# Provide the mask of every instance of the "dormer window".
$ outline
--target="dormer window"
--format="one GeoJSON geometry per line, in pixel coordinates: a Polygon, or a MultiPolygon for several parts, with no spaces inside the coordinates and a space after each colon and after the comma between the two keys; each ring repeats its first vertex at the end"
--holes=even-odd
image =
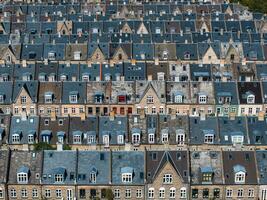
{"type": "Polygon", "coordinates": [[[46,75],[42,73],[38,75],[40,76],[38,77],[39,81],[43,82],[46,81],[46,75]]]}
{"type": "Polygon", "coordinates": [[[102,103],[104,98],[104,96],[102,92],[96,92],[95,95],[95,103],[102,103]]]}
{"type": "Polygon", "coordinates": [[[103,143],[105,146],[109,146],[109,135],[103,135],[103,143]]]}
{"type": "Polygon", "coordinates": [[[143,61],[146,57],[145,53],[140,53],[140,56],[143,61]]]}
{"type": "Polygon", "coordinates": [[[255,102],[255,96],[252,94],[251,94],[247,96],[247,103],[250,104],[254,104],[255,102]]]}
{"type": "Polygon", "coordinates": [[[161,136],[162,143],[167,143],[168,141],[169,135],[168,134],[168,130],[166,129],[164,129],[161,131],[161,133],[162,131],[161,136]]]}
{"type": "Polygon", "coordinates": [[[117,138],[117,143],[119,144],[123,144],[124,142],[124,135],[118,135],[117,138]]]}
{"type": "Polygon", "coordinates": [[[6,61],[9,65],[12,61],[11,56],[8,54],[6,57],[6,61]]]}
{"type": "Polygon", "coordinates": [[[55,177],[55,183],[62,183],[64,179],[64,175],[62,174],[55,174],[54,179],[55,177]]]}
{"type": "Polygon", "coordinates": [[[176,141],[178,145],[183,145],[185,141],[185,134],[183,129],[180,129],[176,130],[176,141]]]}
{"type": "Polygon", "coordinates": [[[99,32],[98,28],[93,28],[92,31],[93,34],[97,34],[99,32]]]}
{"type": "Polygon", "coordinates": [[[33,144],[34,142],[34,134],[32,133],[28,135],[28,144],[33,144]]]}
{"type": "Polygon", "coordinates": [[[73,143],[76,144],[81,144],[82,138],[82,132],[80,131],[74,131],[73,134],[73,143]]]}
{"type": "Polygon", "coordinates": [[[96,178],[97,172],[95,168],[91,171],[90,176],[90,182],[92,183],[96,183],[96,178]]]}
{"type": "Polygon", "coordinates": [[[81,52],[79,51],[75,51],[74,54],[74,60],[80,60],[81,58],[81,52]]]}
{"type": "Polygon", "coordinates": [[[119,95],[118,96],[118,102],[121,103],[125,103],[126,101],[126,95],[121,95],[123,94],[119,95]]]}
{"type": "Polygon", "coordinates": [[[67,75],[63,74],[60,76],[60,81],[65,82],[63,81],[67,81],[67,75]]]}
{"type": "Polygon", "coordinates": [[[175,94],[174,101],[176,103],[183,103],[183,95],[179,94],[177,94],[176,96],[175,94]]]}
{"type": "Polygon", "coordinates": [[[167,60],[168,58],[169,52],[166,50],[165,49],[162,53],[162,56],[163,60],[167,60]]]}
{"type": "Polygon", "coordinates": [[[46,92],[45,95],[45,103],[52,103],[53,97],[53,93],[49,92],[46,92]]]}
{"type": "Polygon", "coordinates": [[[6,97],[2,94],[0,94],[0,103],[4,103],[4,97],[6,97]]]}
{"type": "Polygon", "coordinates": [[[110,81],[111,79],[111,75],[109,74],[105,74],[104,77],[105,81],[110,81]]]}
{"type": "Polygon", "coordinates": [[[69,102],[72,103],[77,103],[78,101],[78,92],[74,91],[70,93],[69,98],[69,102]]]}
{"type": "Polygon", "coordinates": [[[82,81],[87,82],[91,79],[90,78],[89,74],[83,74],[82,77],[82,81]]]}
{"type": "Polygon", "coordinates": [[[36,53],[34,52],[29,52],[29,59],[35,59],[36,57],[36,53]]]}
{"type": "Polygon", "coordinates": [[[245,181],[246,171],[244,167],[240,165],[235,165],[234,167],[235,179],[235,183],[239,184],[241,183],[245,183],[245,181]]]}
{"type": "Polygon", "coordinates": [[[206,104],[207,102],[207,96],[205,95],[199,95],[199,103],[202,104],[206,104]]]}
{"type": "Polygon", "coordinates": [[[148,138],[148,143],[153,144],[155,141],[155,134],[153,133],[149,133],[148,138]]]}
{"type": "Polygon", "coordinates": [[[230,138],[232,139],[232,143],[235,144],[242,144],[244,139],[243,135],[234,135],[230,138]]]}
{"type": "Polygon", "coordinates": [[[190,58],[190,52],[185,52],[184,54],[184,58],[185,60],[189,60],[190,58]]]}
{"type": "Polygon", "coordinates": [[[16,144],[20,143],[21,135],[21,133],[19,132],[15,132],[17,133],[12,134],[12,143],[15,144],[16,144]]]}
{"type": "Polygon", "coordinates": [[[28,170],[30,170],[26,167],[22,167],[18,170],[21,171],[17,173],[17,182],[21,184],[27,184],[28,182],[28,170]]]}
{"type": "Polygon", "coordinates": [[[123,167],[122,169],[121,167],[122,179],[122,183],[132,183],[133,175],[133,168],[129,167],[123,167]]]}
{"type": "Polygon", "coordinates": [[[164,81],[165,77],[165,73],[163,72],[159,72],[157,73],[158,81],[164,81]]]}
{"type": "Polygon", "coordinates": [[[156,35],[157,34],[160,34],[161,32],[161,30],[158,26],[155,30],[156,35]]]}
{"type": "Polygon", "coordinates": [[[56,52],[52,51],[53,52],[48,52],[48,59],[51,60],[55,60],[56,58],[56,52]]]}
{"type": "Polygon", "coordinates": [[[203,130],[204,136],[204,143],[209,144],[213,144],[214,142],[214,131],[212,130],[203,130]]]}

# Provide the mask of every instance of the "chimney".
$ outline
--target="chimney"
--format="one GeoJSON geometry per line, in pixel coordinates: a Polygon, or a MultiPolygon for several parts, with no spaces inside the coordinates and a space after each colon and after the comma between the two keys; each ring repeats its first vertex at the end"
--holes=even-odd
{"type": "Polygon", "coordinates": [[[262,111],[261,110],[258,114],[258,121],[264,121],[264,119],[265,113],[262,111]]]}
{"type": "Polygon", "coordinates": [[[50,116],[51,120],[51,121],[55,121],[56,119],[56,115],[55,110],[51,110],[50,116]]]}
{"type": "Polygon", "coordinates": [[[230,112],[229,115],[229,119],[231,120],[235,120],[236,114],[235,112],[230,112]]]}
{"type": "Polygon", "coordinates": [[[220,35],[223,35],[224,31],[221,27],[220,31],[220,35]]]}
{"type": "Polygon", "coordinates": [[[81,121],[85,121],[86,118],[85,113],[86,112],[84,112],[80,114],[81,121]]]}
{"type": "Polygon", "coordinates": [[[112,110],[110,113],[109,117],[110,121],[114,121],[115,117],[115,112],[112,110]]]}
{"type": "Polygon", "coordinates": [[[26,112],[22,112],[21,115],[21,119],[22,121],[26,121],[27,119],[27,113],[26,112]]]}
{"type": "Polygon", "coordinates": [[[200,115],[200,119],[201,121],[205,121],[206,119],[206,114],[203,112],[201,112],[200,115]]]}
{"type": "Polygon", "coordinates": [[[57,148],[57,151],[63,151],[63,144],[62,143],[58,143],[56,144],[57,148]]]}
{"type": "Polygon", "coordinates": [[[147,79],[148,81],[152,81],[152,75],[148,75],[147,79]]]}

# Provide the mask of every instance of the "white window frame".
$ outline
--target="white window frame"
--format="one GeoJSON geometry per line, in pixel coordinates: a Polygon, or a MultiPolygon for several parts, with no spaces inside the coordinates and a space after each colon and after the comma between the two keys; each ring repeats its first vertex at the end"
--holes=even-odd
{"type": "Polygon", "coordinates": [[[76,144],[81,144],[81,135],[73,135],[73,143],[76,144]]]}
{"type": "Polygon", "coordinates": [[[237,190],[237,197],[244,197],[244,189],[241,188],[237,190]]]}
{"type": "Polygon", "coordinates": [[[249,189],[248,190],[248,197],[251,198],[255,196],[255,190],[251,188],[249,189]]]}
{"type": "Polygon", "coordinates": [[[27,189],[23,188],[22,190],[21,188],[21,197],[23,198],[27,198],[28,196],[28,194],[27,189]]]}
{"type": "Polygon", "coordinates": [[[136,198],[142,198],[143,194],[142,196],[142,189],[137,189],[136,192],[136,198]]]}
{"type": "Polygon", "coordinates": [[[125,192],[125,198],[131,198],[131,189],[126,189],[125,192]]]}
{"type": "Polygon", "coordinates": [[[183,133],[177,133],[176,136],[176,141],[178,145],[184,145],[185,141],[185,134],[183,133]]]}
{"type": "Polygon", "coordinates": [[[118,135],[117,138],[117,143],[120,144],[124,144],[124,135],[118,135]]]}
{"type": "Polygon", "coordinates": [[[16,189],[12,188],[10,191],[10,195],[12,198],[16,198],[17,196],[17,194],[16,189]]]}
{"type": "Polygon", "coordinates": [[[52,103],[52,96],[54,95],[50,94],[45,94],[45,103],[52,103]]]}
{"type": "Polygon", "coordinates": [[[176,194],[176,188],[175,187],[171,187],[170,190],[169,194],[169,198],[175,198],[176,194]]]}
{"type": "Polygon", "coordinates": [[[169,136],[168,133],[163,133],[162,136],[162,143],[168,143],[169,136]]]}
{"type": "Polygon", "coordinates": [[[96,173],[95,172],[91,172],[90,175],[90,179],[91,183],[96,183],[96,173]]]}
{"type": "Polygon", "coordinates": [[[81,60],[81,51],[75,51],[74,54],[74,60],[81,60]]]}
{"type": "Polygon", "coordinates": [[[56,189],[55,194],[56,192],[56,198],[62,198],[62,190],[60,189],[56,189]]]}
{"type": "Polygon", "coordinates": [[[105,146],[109,146],[109,135],[103,135],[103,143],[105,146]]]}
{"type": "Polygon", "coordinates": [[[164,174],[163,177],[163,184],[172,184],[173,180],[173,178],[172,174],[164,174]]]}
{"type": "Polygon", "coordinates": [[[132,143],[135,144],[139,144],[141,139],[140,133],[133,133],[132,136],[132,143]]]}
{"type": "Polygon", "coordinates": [[[181,199],[185,199],[187,196],[186,190],[187,191],[186,187],[182,187],[180,190],[180,197],[181,199]]]}
{"type": "Polygon", "coordinates": [[[205,95],[199,95],[198,101],[199,99],[199,104],[206,104],[207,102],[207,96],[205,95]]]}
{"type": "Polygon", "coordinates": [[[205,134],[204,137],[204,143],[209,144],[213,144],[214,142],[214,134],[205,134]]]}
{"type": "Polygon", "coordinates": [[[114,196],[115,200],[116,198],[120,198],[120,189],[114,189],[114,196]]]}
{"type": "Polygon", "coordinates": [[[250,104],[254,104],[255,102],[255,95],[251,94],[247,96],[247,103],[250,104]]]}
{"type": "Polygon", "coordinates": [[[51,196],[51,190],[49,189],[45,189],[45,196],[46,198],[50,198],[51,196]]]}
{"type": "Polygon", "coordinates": [[[34,135],[30,134],[28,136],[28,144],[33,144],[34,142],[34,135]]]}
{"type": "Polygon", "coordinates": [[[148,198],[154,198],[154,193],[155,195],[154,190],[155,192],[154,188],[149,188],[148,191],[148,198]]]}
{"type": "Polygon", "coordinates": [[[233,190],[231,189],[227,189],[226,192],[226,196],[227,198],[231,198],[233,195],[233,190]]]}
{"type": "Polygon", "coordinates": [[[174,102],[177,103],[183,103],[183,96],[181,95],[176,95],[174,99],[174,102]]]}
{"type": "Polygon", "coordinates": [[[88,135],[88,139],[87,140],[88,144],[94,144],[95,142],[95,136],[93,135],[88,135]]]}
{"type": "Polygon", "coordinates": [[[72,103],[77,103],[78,99],[77,95],[70,95],[69,98],[69,102],[72,103]]]}
{"type": "Polygon", "coordinates": [[[165,198],[165,188],[163,187],[162,186],[159,190],[159,198],[165,198]]]}
{"type": "Polygon", "coordinates": [[[20,143],[20,135],[18,134],[13,134],[12,137],[12,142],[13,144],[20,143]]]}
{"type": "Polygon", "coordinates": [[[64,178],[63,174],[55,174],[54,177],[55,183],[63,183],[64,178]]]}
{"type": "Polygon", "coordinates": [[[38,189],[34,188],[32,190],[32,197],[34,198],[38,198],[38,189]]]}
{"type": "Polygon", "coordinates": [[[231,137],[233,145],[234,144],[242,144],[244,140],[244,137],[240,135],[235,135],[237,136],[233,136],[231,137]]]}
{"type": "Polygon", "coordinates": [[[235,174],[235,183],[245,183],[245,178],[246,174],[243,172],[238,172],[236,173],[235,174]]]}
{"type": "Polygon", "coordinates": [[[122,178],[121,176],[122,180],[122,183],[132,183],[132,175],[134,174],[130,173],[122,173],[122,178]]]}
{"type": "Polygon", "coordinates": [[[150,133],[149,135],[148,133],[148,143],[153,144],[155,143],[155,134],[154,133],[150,133]]]}
{"type": "Polygon", "coordinates": [[[148,95],[146,99],[147,104],[153,104],[154,102],[154,97],[152,95],[148,95]]]}
{"type": "Polygon", "coordinates": [[[28,174],[23,172],[19,173],[17,173],[17,182],[20,183],[26,183],[24,184],[28,183],[28,174]]]}

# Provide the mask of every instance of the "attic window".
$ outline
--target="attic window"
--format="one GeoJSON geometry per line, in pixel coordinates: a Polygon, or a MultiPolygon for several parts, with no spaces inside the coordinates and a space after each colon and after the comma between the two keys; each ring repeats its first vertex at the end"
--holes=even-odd
{"type": "Polygon", "coordinates": [[[250,104],[254,104],[255,102],[255,95],[251,94],[247,96],[247,103],[250,104]]]}
{"type": "Polygon", "coordinates": [[[74,60],[80,60],[81,58],[81,52],[79,51],[75,51],[74,54],[74,60]]]}
{"type": "Polygon", "coordinates": [[[17,176],[17,182],[20,183],[28,183],[28,174],[25,172],[20,172],[22,173],[18,173],[17,176]]]}
{"type": "Polygon", "coordinates": [[[4,95],[2,93],[0,96],[0,103],[4,103],[4,95]]]}
{"type": "Polygon", "coordinates": [[[36,53],[34,52],[29,52],[29,59],[35,59],[36,57],[36,53]]]}
{"type": "Polygon", "coordinates": [[[190,52],[185,52],[184,54],[184,58],[185,60],[189,60],[190,58],[190,52]]]}
{"type": "Polygon", "coordinates": [[[206,104],[207,100],[207,96],[205,95],[199,95],[199,103],[202,104],[206,104]]]}
{"type": "Polygon", "coordinates": [[[56,52],[48,52],[48,59],[51,60],[55,60],[56,56],[56,52]]]}

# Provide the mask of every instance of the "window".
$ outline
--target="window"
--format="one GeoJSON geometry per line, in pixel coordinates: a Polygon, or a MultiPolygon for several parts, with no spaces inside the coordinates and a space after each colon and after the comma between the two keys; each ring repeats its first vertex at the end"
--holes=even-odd
{"type": "Polygon", "coordinates": [[[20,141],[20,135],[18,134],[13,134],[12,137],[12,143],[19,143],[20,141]]]}
{"type": "Polygon", "coordinates": [[[148,198],[154,198],[154,188],[149,188],[148,193],[148,198]]]}
{"type": "Polygon", "coordinates": [[[147,103],[149,104],[153,104],[154,102],[153,96],[147,96],[147,103]]]}
{"type": "Polygon", "coordinates": [[[28,183],[28,174],[26,173],[21,172],[23,173],[18,173],[17,176],[17,182],[20,183],[28,183]]]}
{"type": "MultiPolygon", "coordinates": [[[[159,111],[160,114],[164,114],[164,109],[165,108],[161,107],[160,106],[159,111]]],[[[152,107],[152,111],[153,113],[153,109],[152,107]]],[[[156,108],[155,107],[155,109],[156,109],[156,108]]],[[[155,112],[156,112],[156,111],[155,110],[155,112]]]]}
{"type": "Polygon", "coordinates": [[[245,173],[243,172],[239,172],[235,174],[235,183],[244,183],[245,181],[245,173]]]}
{"type": "Polygon", "coordinates": [[[159,198],[165,198],[165,188],[161,187],[159,190],[159,198]]]}
{"type": "Polygon", "coordinates": [[[81,135],[74,135],[73,138],[73,143],[76,144],[81,144],[81,135]]]}
{"type": "Polygon", "coordinates": [[[73,190],[71,189],[67,189],[67,200],[73,200],[73,190]]]}
{"type": "Polygon", "coordinates": [[[181,95],[176,95],[174,100],[176,104],[177,103],[183,103],[183,96],[181,95]]]}
{"type": "Polygon", "coordinates": [[[0,95],[0,103],[4,103],[4,95],[0,95]]]}
{"type": "Polygon", "coordinates": [[[149,134],[148,137],[148,143],[154,143],[154,137],[155,137],[153,133],[151,134],[149,134]]]}
{"type": "Polygon", "coordinates": [[[131,183],[132,181],[132,173],[123,173],[122,176],[122,182],[125,183],[131,183]]]}
{"type": "Polygon", "coordinates": [[[4,193],[2,188],[0,188],[0,198],[4,198],[4,193]]]}
{"type": "Polygon", "coordinates": [[[69,98],[70,103],[77,103],[77,95],[70,95],[69,98]]]}
{"type": "Polygon", "coordinates": [[[168,133],[164,133],[163,135],[162,133],[162,143],[167,143],[168,141],[168,133]]]}
{"type": "Polygon", "coordinates": [[[243,197],[244,190],[242,189],[238,189],[237,193],[237,197],[243,197]]]}
{"type": "Polygon", "coordinates": [[[152,111],[151,112],[152,114],[156,114],[156,107],[152,107],[152,111]]]}
{"type": "Polygon", "coordinates": [[[33,144],[34,142],[34,135],[28,135],[28,142],[29,144],[33,144]]]}
{"type": "Polygon", "coordinates": [[[209,189],[205,188],[204,190],[203,188],[203,198],[208,198],[209,196],[209,189]]]}
{"type": "Polygon", "coordinates": [[[173,187],[171,188],[170,189],[169,197],[171,198],[175,198],[176,193],[176,189],[173,187]]]}
{"type": "Polygon", "coordinates": [[[208,144],[212,144],[214,139],[214,134],[205,134],[204,139],[204,143],[208,144]]]}
{"type": "Polygon", "coordinates": [[[198,189],[192,189],[192,198],[198,198],[198,189]]]}
{"type": "Polygon", "coordinates": [[[56,189],[56,196],[57,198],[61,198],[62,196],[62,190],[60,189],[56,189]]]}
{"type": "Polygon", "coordinates": [[[207,100],[207,99],[206,95],[199,95],[199,103],[201,104],[205,104],[207,100]]]}
{"type": "Polygon", "coordinates": [[[184,187],[180,189],[180,198],[186,198],[186,188],[184,187]]]}
{"type": "Polygon", "coordinates": [[[74,54],[74,60],[80,60],[81,58],[81,52],[79,51],[75,51],[74,54]]]}
{"type": "Polygon", "coordinates": [[[231,198],[233,195],[233,190],[231,189],[227,189],[226,192],[226,196],[227,198],[231,198]]]}
{"type": "Polygon", "coordinates": [[[255,96],[253,95],[248,95],[247,98],[247,103],[250,104],[254,104],[255,102],[255,96]]]}
{"type": "Polygon", "coordinates": [[[140,142],[140,134],[138,133],[134,133],[132,136],[132,140],[133,144],[139,144],[140,142]]]}
{"type": "Polygon", "coordinates": [[[109,144],[109,135],[103,135],[103,144],[106,146],[110,145],[109,144]]]}
{"type": "Polygon", "coordinates": [[[12,188],[10,192],[10,196],[14,198],[18,196],[17,195],[16,190],[12,188]]]}
{"type": "Polygon", "coordinates": [[[52,103],[52,94],[51,93],[47,93],[46,95],[45,93],[45,103],[52,103]]]}
{"type": "Polygon", "coordinates": [[[163,183],[166,184],[171,184],[172,182],[172,175],[170,174],[164,174],[163,179],[163,183]]]}
{"type": "Polygon", "coordinates": [[[136,197],[138,198],[142,198],[142,189],[137,189],[136,192],[136,197]]]}
{"type": "Polygon", "coordinates": [[[45,196],[46,198],[50,198],[51,196],[51,190],[49,189],[45,189],[45,196]]]}
{"type": "Polygon", "coordinates": [[[185,141],[185,134],[181,133],[177,133],[176,136],[176,141],[178,145],[183,145],[185,141]]]}
{"type": "Polygon", "coordinates": [[[254,197],[254,189],[249,189],[248,192],[248,197],[251,197],[249,198],[254,197]]]}
{"type": "Polygon", "coordinates": [[[114,192],[114,198],[120,198],[120,190],[119,189],[115,189],[114,192]]]}
{"type": "Polygon", "coordinates": [[[203,173],[202,176],[202,181],[205,182],[211,182],[212,180],[212,173],[203,173]]]}
{"type": "Polygon", "coordinates": [[[88,144],[94,144],[95,142],[95,136],[93,135],[89,135],[88,138],[88,144]]]}
{"type": "Polygon", "coordinates": [[[220,189],[219,188],[215,188],[213,192],[213,196],[216,198],[220,198],[220,189]]]}
{"type": "Polygon", "coordinates": [[[64,182],[63,181],[63,174],[55,174],[55,182],[60,183],[64,182]]]}
{"type": "Polygon", "coordinates": [[[243,136],[235,135],[237,136],[232,136],[232,140],[233,144],[239,144],[243,143],[243,136]]]}
{"type": "Polygon", "coordinates": [[[131,198],[131,190],[130,189],[126,189],[125,192],[125,198],[131,198]]]}
{"type": "Polygon", "coordinates": [[[25,96],[21,96],[21,104],[26,104],[27,97],[25,96]]]}
{"type": "Polygon", "coordinates": [[[28,196],[27,191],[26,189],[22,189],[21,192],[21,197],[25,197],[24,198],[28,196]]]}
{"type": "Polygon", "coordinates": [[[118,144],[123,144],[124,142],[124,135],[119,135],[118,134],[117,139],[118,144]]]}
{"type": "Polygon", "coordinates": [[[90,175],[90,179],[91,183],[96,183],[96,173],[95,172],[91,172],[90,175]]]}
{"type": "Polygon", "coordinates": [[[33,189],[32,192],[32,197],[34,198],[38,198],[38,190],[37,189],[33,189]]]}

